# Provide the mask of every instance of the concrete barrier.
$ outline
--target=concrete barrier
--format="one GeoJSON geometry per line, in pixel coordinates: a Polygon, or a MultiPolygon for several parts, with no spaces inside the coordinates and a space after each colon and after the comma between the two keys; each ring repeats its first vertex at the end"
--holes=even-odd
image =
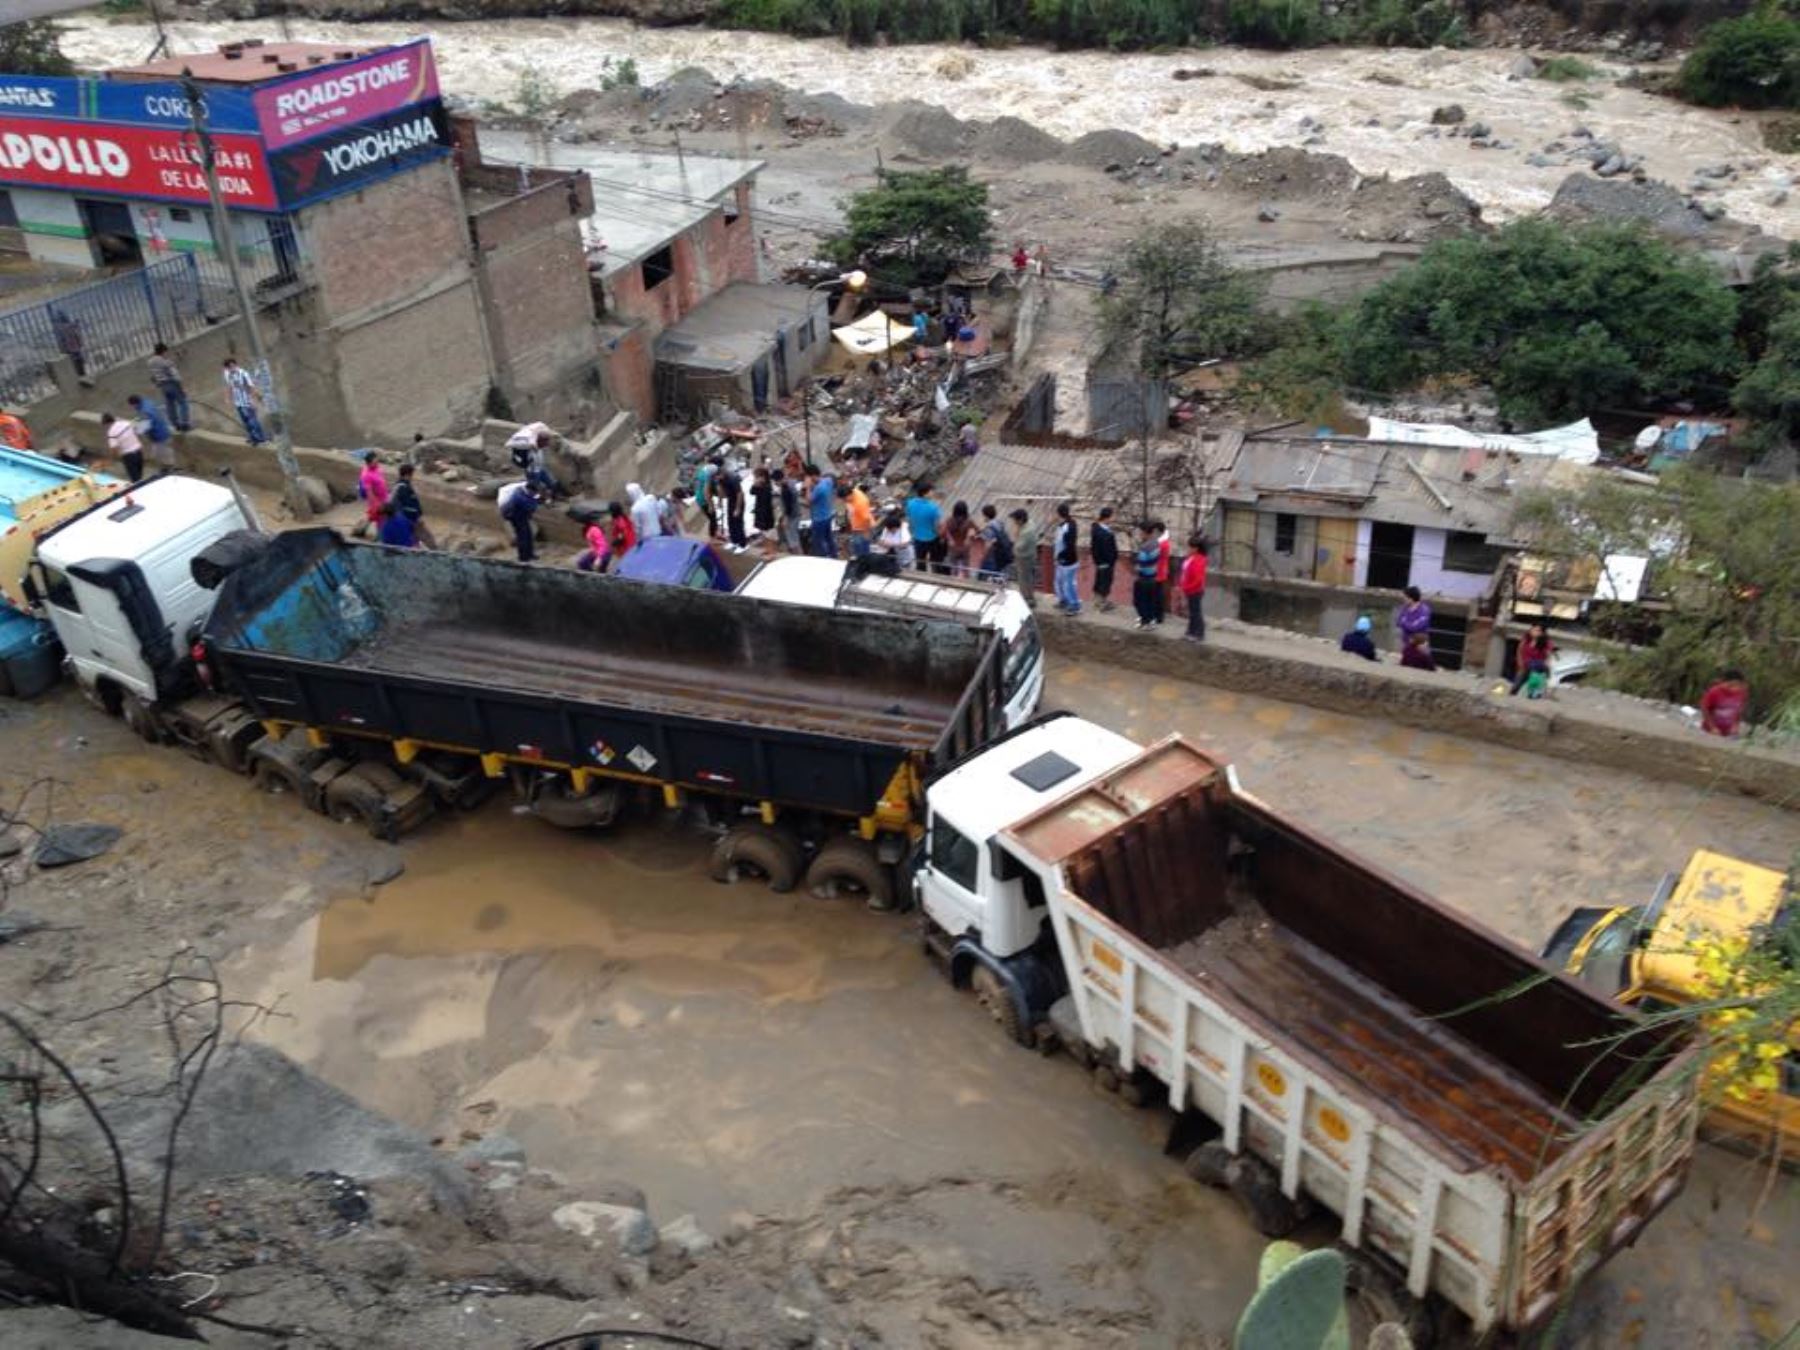
{"type": "Polygon", "coordinates": [[[1682,726],[1654,726],[1645,718],[1612,718],[1556,700],[1499,699],[1459,678],[1453,684],[1443,676],[1299,651],[1289,654],[1223,638],[1198,644],[1181,641],[1177,633],[1142,633],[1115,621],[1039,614],[1044,642],[1055,653],[1359,716],[1377,716],[1414,728],[1490,742],[1519,750],[1742,794],[1791,810],[1800,810],[1800,755],[1708,737],[1682,726]]]}

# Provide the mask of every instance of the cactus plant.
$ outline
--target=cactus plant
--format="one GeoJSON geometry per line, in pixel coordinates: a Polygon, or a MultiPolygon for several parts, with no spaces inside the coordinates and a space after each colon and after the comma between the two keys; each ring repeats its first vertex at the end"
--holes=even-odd
{"type": "Polygon", "coordinates": [[[1278,1241],[1268,1245],[1259,1264],[1259,1288],[1242,1314],[1234,1338],[1234,1350],[1351,1350],[1345,1304],[1345,1262],[1339,1253],[1329,1250],[1307,1252],[1292,1242],[1278,1241]]]}

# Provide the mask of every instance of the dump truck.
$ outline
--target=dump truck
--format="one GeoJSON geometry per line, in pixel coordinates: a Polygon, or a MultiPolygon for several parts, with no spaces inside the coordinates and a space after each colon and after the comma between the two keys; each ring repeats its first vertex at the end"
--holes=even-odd
{"type": "Polygon", "coordinates": [[[1106,1085],[1173,1108],[1171,1143],[1196,1178],[1231,1188],[1263,1233],[1287,1233],[1316,1205],[1336,1214],[1359,1297],[1422,1341],[1445,1320],[1461,1319],[1478,1334],[1542,1324],[1585,1275],[1626,1243],[1679,1192],[1691,1165],[1697,1110],[1696,1053],[1680,1030],[1654,1027],[1540,963],[1529,953],[1281,815],[1241,789],[1232,770],[1175,735],[1146,748],[1079,718],[1051,716],[990,745],[928,785],[926,835],[913,882],[929,948],[1016,1041],[1070,1047],[1106,1085]]]}
{"type": "Polygon", "coordinates": [[[39,535],[54,526],[115,495],[124,485],[106,476],[92,473],[77,465],[29,451],[0,447],[0,602],[23,612],[31,607],[22,585],[39,535]]]}
{"type": "Polygon", "coordinates": [[[150,740],[174,742],[323,812],[392,839],[442,807],[474,805],[497,782],[509,780],[534,814],[560,827],[602,828],[641,798],[691,811],[717,832],[713,873],[892,904],[899,865],[916,838],[923,781],[1002,730],[1003,647],[992,632],[956,624],[815,611],[724,594],[470,556],[356,544],[322,528],[261,537],[230,489],[171,475],[63,524],[40,540],[30,590],[56,628],[80,685],[150,740]],[[199,584],[206,573],[223,580],[215,594],[199,584]]]}
{"type": "MultiPolygon", "coordinates": [[[[1733,946],[1763,941],[1794,942],[1800,927],[1800,903],[1795,902],[1787,873],[1703,848],[1694,852],[1683,870],[1664,875],[1647,906],[1576,907],[1546,943],[1542,958],[1602,995],[1653,1014],[1706,1004],[1718,995],[1702,974],[1700,954],[1707,945],[1733,946]]],[[[1762,1155],[1773,1148],[1788,1166],[1800,1166],[1800,1024],[1788,1028],[1785,1044],[1770,1044],[1769,1053],[1776,1056],[1772,1088],[1716,1092],[1702,1126],[1710,1133],[1762,1155]]]]}

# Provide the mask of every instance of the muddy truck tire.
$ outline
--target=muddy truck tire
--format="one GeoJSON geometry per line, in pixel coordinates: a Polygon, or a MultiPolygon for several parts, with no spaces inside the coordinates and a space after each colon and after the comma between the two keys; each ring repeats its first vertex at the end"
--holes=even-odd
{"type": "Polygon", "coordinates": [[[872,910],[892,910],[894,903],[891,869],[880,862],[873,845],[859,839],[834,839],[821,848],[806,872],[806,886],[816,896],[825,899],[861,895],[872,910]]]}
{"type": "Polygon", "coordinates": [[[713,846],[708,873],[717,882],[734,883],[746,877],[762,880],[775,893],[785,893],[793,890],[806,868],[800,844],[790,833],[778,827],[755,823],[732,826],[713,846]]]}

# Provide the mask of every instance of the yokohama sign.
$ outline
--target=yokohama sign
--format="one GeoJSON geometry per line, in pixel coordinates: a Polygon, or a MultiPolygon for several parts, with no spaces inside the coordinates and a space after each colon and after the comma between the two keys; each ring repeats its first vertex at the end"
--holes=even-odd
{"type": "MultiPolygon", "coordinates": [[[[0,112],[0,183],[133,198],[203,203],[208,200],[207,184],[189,135],[175,129],[12,117],[0,112]]],[[[221,191],[227,205],[241,209],[276,210],[278,205],[261,143],[254,135],[215,133],[221,191]]]]}
{"type": "Polygon", "coordinates": [[[434,101],[406,108],[388,116],[355,125],[271,155],[273,175],[282,201],[290,208],[350,190],[447,153],[447,126],[441,104],[434,101]]]}

